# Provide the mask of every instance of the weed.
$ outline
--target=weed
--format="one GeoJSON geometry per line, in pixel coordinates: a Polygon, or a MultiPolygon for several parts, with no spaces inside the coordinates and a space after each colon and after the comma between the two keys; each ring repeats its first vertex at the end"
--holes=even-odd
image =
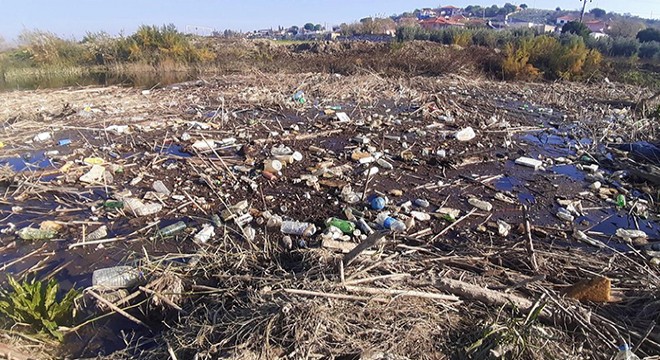
{"type": "Polygon", "coordinates": [[[0,312],[20,324],[27,324],[36,332],[40,334],[48,334],[62,341],[63,333],[58,329],[62,325],[70,325],[74,315],[74,300],[79,294],[78,290],[72,289],[58,302],[56,297],[60,287],[56,280],[52,279],[46,283],[34,279],[20,283],[12,277],[8,275],[8,282],[11,288],[11,292],[3,291],[0,295],[0,312]]]}

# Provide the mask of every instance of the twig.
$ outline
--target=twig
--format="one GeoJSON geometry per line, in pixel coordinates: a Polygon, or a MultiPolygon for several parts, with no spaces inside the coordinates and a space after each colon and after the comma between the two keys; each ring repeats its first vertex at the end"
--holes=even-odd
{"type": "Polygon", "coordinates": [[[173,308],[180,312],[186,313],[182,308],[163,295],[151,289],[141,286],[139,286],[139,289],[145,292],[153,295],[159,298],[164,302],[173,308]]]}
{"type": "Polygon", "coordinates": [[[88,289],[87,292],[99,301],[107,306],[112,310],[132,321],[139,325],[149,328],[148,326],[141,321],[115,305],[111,302],[105,299],[93,291],[88,289]]]}
{"type": "Polygon", "coordinates": [[[538,272],[539,268],[535,254],[532,238],[532,234],[531,229],[527,205],[522,206],[523,215],[525,223],[525,229],[527,237],[527,249],[533,271],[538,272]]]}
{"type": "Polygon", "coordinates": [[[429,242],[434,242],[438,238],[446,233],[451,229],[464,220],[469,217],[477,211],[477,210],[478,209],[474,208],[472,210],[465,215],[449,225],[433,237],[429,242]]]}
{"type": "Polygon", "coordinates": [[[389,299],[379,298],[371,298],[367,297],[350,295],[320,292],[304,290],[294,289],[283,289],[284,292],[292,294],[308,296],[319,297],[324,297],[328,298],[346,300],[363,301],[367,302],[372,301],[385,302],[389,302],[389,299]]]}

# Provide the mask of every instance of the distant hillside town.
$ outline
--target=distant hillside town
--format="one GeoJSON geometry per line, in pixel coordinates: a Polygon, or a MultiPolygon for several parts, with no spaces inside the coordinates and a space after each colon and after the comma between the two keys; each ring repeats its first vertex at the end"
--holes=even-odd
{"type": "Polygon", "coordinates": [[[639,18],[624,14],[609,13],[603,9],[593,8],[583,14],[579,11],[568,11],[557,8],[553,10],[535,9],[529,8],[526,4],[516,5],[508,3],[501,7],[496,6],[484,7],[476,5],[463,8],[450,5],[433,8],[425,8],[386,17],[365,17],[358,22],[327,27],[320,24],[308,23],[301,26],[279,27],[275,29],[261,29],[246,33],[242,33],[229,30],[213,32],[213,36],[258,38],[280,40],[300,40],[323,39],[331,40],[346,37],[366,36],[387,38],[395,36],[398,27],[418,27],[428,30],[435,30],[451,28],[490,29],[496,30],[519,29],[532,29],[540,33],[548,33],[559,32],[566,23],[577,21],[583,22],[590,31],[590,36],[597,38],[609,37],[610,35],[619,36],[621,31],[637,31],[646,27],[660,27],[660,21],[639,18]]]}

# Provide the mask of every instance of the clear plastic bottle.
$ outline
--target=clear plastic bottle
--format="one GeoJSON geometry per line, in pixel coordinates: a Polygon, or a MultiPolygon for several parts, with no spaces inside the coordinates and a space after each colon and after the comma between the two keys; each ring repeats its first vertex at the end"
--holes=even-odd
{"type": "Polygon", "coordinates": [[[384,212],[377,215],[376,221],[377,223],[387,229],[397,232],[403,232],[407,229],[405,223],[399,220],[390,217],[388,213],[384,212]]]}
{"type": "Polygon", "coordinates": [[[115,267],[98,269],[93,272],[92,277],[92,285],[112,289],[129,288],[134,287],[140,283],[143,276],[142,272],[136,268],[129,266],[117,266],[115,267]]]}
{"type": "Polygon", "coordinates": [[[21,239],[26,240],[46,240],[54,238],[56,234],[54,231],[50,230],[39,229],[30,227],[26,227],[19,230],[17,234],[21,239]]]}
{"type": "Polygon", "coordinates": [[[370,235],[374,232],[374,231],[363,218],[359,218],[357,221],[357,224],[361,231],[362,230],[365,234],[370,235]]]}
{"type": "Polygon", "coordinates": [[[162,228],[158,231],[158,235],[162,236],[163,237],[171,236],[181,231],[187,227],[186,223],[182,221],[179,221],[175,223],[162,228]]]}
{"type": "Polygon", "coordinates": [[[281,227],[281,231],[283,234],[296,235],[308,237],[314,235],[317,230],[315,225],[311,223],[304,222],[290,221],[283,221],[281,227]]]}
{"type": "Polygon", "coordinates": [[[638,356],[633,353],[629,346],[629,345],[624,343],[624,344],[619,347],[619,352],[614,359],[615,360],[641,360],[638,356]]]}

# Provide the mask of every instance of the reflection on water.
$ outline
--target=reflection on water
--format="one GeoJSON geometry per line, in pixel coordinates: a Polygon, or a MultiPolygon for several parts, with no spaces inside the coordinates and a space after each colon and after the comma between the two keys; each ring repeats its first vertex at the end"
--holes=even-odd
{"type": "Polygon", "coordinates": [[[124,73],[120,73],[105,71],[93,71],[80,74],[40,74],[20,76],[7,79],[0,75],[0,91],[23,90],[27,90],[51,88],[60,88],[74,86],[87,86],[91,85],[104,86],[116,85],[129,86],[141,88],[151,88],[157,86],[162,86],[197,79],[200,74],[196,71],[147,71],[124,73]]]}

